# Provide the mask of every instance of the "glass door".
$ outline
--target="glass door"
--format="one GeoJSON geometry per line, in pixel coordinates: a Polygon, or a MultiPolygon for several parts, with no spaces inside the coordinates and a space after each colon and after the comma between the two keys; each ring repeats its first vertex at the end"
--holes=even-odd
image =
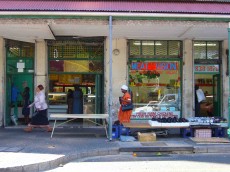
{"type": "Polygon", "coordinates": [[[221,101],[220,94],[221,96],[220,89],[221,91],[220,86],[220,75],[218,74],[214,75],[213,76],[213,104],[214,112],[214,116],[220,116],[221,108],[221,101]]]}

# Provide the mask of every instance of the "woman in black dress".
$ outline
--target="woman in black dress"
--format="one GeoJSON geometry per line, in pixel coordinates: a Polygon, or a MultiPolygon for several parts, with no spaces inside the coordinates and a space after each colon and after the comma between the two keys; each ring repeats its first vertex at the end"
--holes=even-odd
{"type": "Polygon", "coordinates": [[[30,92],[29,94],[30,90],[29,87],[25,87],[23,93],[22,92],[23,103],[22,114],[24,117],[24,123],[27,125],[29,122],[30,109],[28,107],[30,103],[30,92]]]}

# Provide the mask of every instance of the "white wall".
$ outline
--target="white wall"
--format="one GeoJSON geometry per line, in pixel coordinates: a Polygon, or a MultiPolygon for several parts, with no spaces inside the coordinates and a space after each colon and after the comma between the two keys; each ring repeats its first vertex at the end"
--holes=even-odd
{"type": "MultiPolygon", "coordinates": [[[[119,106],[119,96],[122,96],[121,89],[120,89],[123,84],[127,84],[127,43],[126,39],[114,39],[112,43],[113,45],[113,50],[118,48],[120,52],[117,56],[113,54],[112,59],[112,96],[113,94],[112,101],[112,106],[113,118],[116,118],[119,106]]],[[[109,70],[110,72],[109,65],[109,40],[107,37],[105,44],[105,108],[108,108],[109,88],[109,70]]],[[[108,109],[104,110],[107,111],[108,109]]]]}
{"type": "Polygon", "coordinates": [[[182,101],[182,108],[183,108],[182,112],[182,116],[186,118],[189,117],[194,116],[194,111],[195,109],[194,104],[193,83],[193,66],[192,47],[192,40],[184,40],[183,49],[184,50],[183,55],[183,88],[182,92],[183,96],[182,101]]]}
{"type": "Polygon", "coordinates": [[[5,62],[5,42],[3,38],[1,36],[0,39],[0,66],[1,64],[0,71],[0,126],[3,126],[4,121],[3,120],[4,113],[5,97],[5,86],[4,88],[5,84],[5,65],[6,67],[5,62]]]}
{"type": "Polygon", "coordinates": [[[38,85],[42,84],[45,88],[45,91],[47,91],[48,81],[48,67],[47,69],[48,64],[47,46],[46,42],[43,40],[41,41],[36,41],[35,46],[35,77],[34,81],[35,87],[38,85]]]}

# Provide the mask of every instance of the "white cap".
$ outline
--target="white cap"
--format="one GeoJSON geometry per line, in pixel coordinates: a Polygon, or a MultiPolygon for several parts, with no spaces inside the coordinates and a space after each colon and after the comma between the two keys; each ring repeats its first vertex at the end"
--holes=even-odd
{"type": "Polygon", "coordinates": [[[122,85],[121,88],[122,89],[127,91],[128,89],[129,88],[125,85],[122,85]]]}

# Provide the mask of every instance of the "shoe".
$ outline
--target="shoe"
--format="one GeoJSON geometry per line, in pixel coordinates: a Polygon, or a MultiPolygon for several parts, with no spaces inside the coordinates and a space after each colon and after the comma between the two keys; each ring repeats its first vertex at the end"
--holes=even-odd
{"type": "Polygon", "coordinates": [[[23,131],[30,132],[32,131],[32,127],[28,127],[23,129],[25,130],[23,131]]]}

